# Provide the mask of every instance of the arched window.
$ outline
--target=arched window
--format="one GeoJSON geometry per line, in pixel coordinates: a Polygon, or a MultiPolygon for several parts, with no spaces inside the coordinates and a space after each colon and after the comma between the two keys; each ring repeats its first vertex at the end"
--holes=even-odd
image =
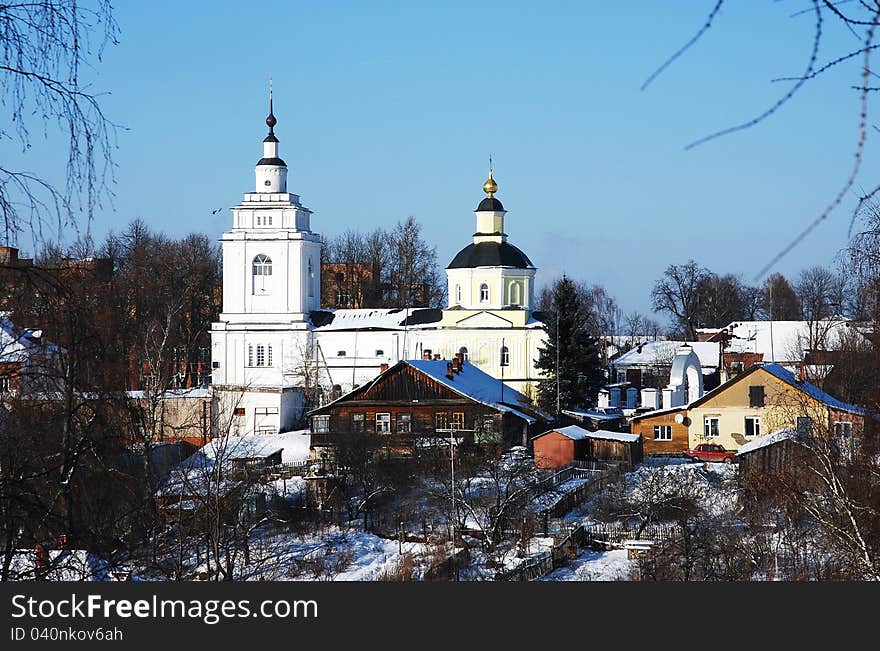
{"type": "Polygon", "coordinates": [[[510,359],[509,348],[506,346],[502,346],[500,350],[500,366],[505,367],[510,365],[510,359]]]}
{"type": "Polygon", "coordinates": [[[461,303],[461,285],[456,285],[455,292],[455,299],[456,305],[460,305],[461,303]]]}
{"type": "Polygon", "coordinates": [[[510,305],[517,306],[521,304],[520,286],[520,282],[512,282],[509,289],[510,295],[510,299],[509,301],[510,305]]]}
{"type": "Polygon", "coordinates": [[[489,302],[489,289],[488,284],[484,283],[480,285],[480,302],[489,302]]]}
{"type": "Polygon", "coordinates": [[[265,294],[269,293],[271,289],[272,261],[269,257],[263,254],[259,254],[254,259],[252,264],[253,286],[253,294],[265,294]]]}

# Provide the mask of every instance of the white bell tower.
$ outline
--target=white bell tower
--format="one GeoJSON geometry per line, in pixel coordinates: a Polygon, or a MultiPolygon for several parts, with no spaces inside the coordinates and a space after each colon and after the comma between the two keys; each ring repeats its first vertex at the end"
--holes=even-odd
{"type": "Polygon", "coordinates": [[[310,230],[311,211],[302,205],[298,195],[287,192],[287,165],[278,155],[278,140],[273,131],[277,121],[274,115],[270,89],[270,111],[266,121],[270,131],[263,142],[263,156],[255,166],[255,191],[244,195],[242,203],[234,207],[232,230],[224,233],[221,239],[223,254],[223,306],[220,321],[256,323],[306,323],[310,312],[320,308],[320,236],[310,230]]]}
{"type": "Polygon", "coordinates": [[[223,274],[222,310],[218,321],[212,325],[212,382],[222,394],[241,402],[236,408],[236,429],[241,432],[284,431],[298,417],[297,410],[302,401],[297,397],[297,372],[311,345],[310,313],[320,308],[320,236],[310,230],[311,211],[300,203],[300,197],[287,191],[287,164],[279,156],[272,92],[270,87],[269,116],[265,119],[270,131],[263,141],[263,155],[255,167],[255,189],[243,195],[243,201],[232,209],[232,226],[221,237],[223,274]]]}

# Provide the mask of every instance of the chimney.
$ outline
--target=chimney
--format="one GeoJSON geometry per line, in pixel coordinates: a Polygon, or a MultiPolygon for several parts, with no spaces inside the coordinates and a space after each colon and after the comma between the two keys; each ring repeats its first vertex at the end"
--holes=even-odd
{"type": "Polygon", "coordinates": [[[439,360],[441,359],[441,355],[438,353],[439,354],[434,354],[434,360],[439,360]]]}
{"type": "Polygon", "coordinates": [[[389,366],[387,363],[383,363],[381,364],[380,365],[380,373],[383,373],[388,370],[389,366]]]}
{"type": "Polygon", "coordinates": [[[452,364],[452,368],[453,372],[457,374],[461,372],[461,361],[460,359],[457,355],[453,360],[452,364]]]}
{"type": "Polygon", "coordinates": [[[805,370],[805,366],[802,362],[799,367],[799,381],[801,382],[805,382],[806,380],[805,370]]]}
{"type": "Polygon", "coordinates": [[[431,354],[430,352],[424,352],[423,355],[422,359],[425,361],[428,361],[432,359],[431,354]]]}
{"type": "Polygon", "coordinates": [[[446,366],[446,376],[449,380],[453,380],[453,364],[449,361],[446,366]]]}

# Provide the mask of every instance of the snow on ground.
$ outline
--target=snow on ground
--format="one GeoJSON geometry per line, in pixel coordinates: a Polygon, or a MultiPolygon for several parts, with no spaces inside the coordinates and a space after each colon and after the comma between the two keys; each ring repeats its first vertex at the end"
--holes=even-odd
{"type": "Polygon", "coordinates": [[[545,510],[551,507],[564,497],[564,496],[590,480],[590,478],[572,478],[561,483],[555,486],[551,489],[535,497],[531,503],[534,510],[538,512],[545,510]]]}
{"type": "Polygon", "coordinates": [[[541,578],[542,581],[610,581],[629,580],[630,572],[633,562],[628,559],[626,550],[594,551],[584,548],[577,557],[564,566],[541,578]]]}
{"type": "Polygon", "coordinates": [[[406,553],[412,556],[415,578],[420,578],[429,565],[429,546],[422,543],[403,542],[402,549],[397,541],[385,539],[369,533],[331,529],[316,535],[305,535],[288,533],[254,539],[251,545],[252,566],[242,569],[241,580],[308,580],[363,581],[380,580],[385,574],[394,574],[406,553]]]}

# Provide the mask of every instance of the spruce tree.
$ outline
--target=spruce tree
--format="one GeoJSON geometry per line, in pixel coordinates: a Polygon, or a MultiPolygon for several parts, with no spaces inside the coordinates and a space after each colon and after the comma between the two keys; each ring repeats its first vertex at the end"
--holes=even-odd
{"type": "Polygon", "coordinates": [[[564,276],[554,284],[549,293],[550,300],[544,306],[544,328],[547,335],[545,346],[539,349],[539,356],[535,366],[546,375],[538,384],[538,402],[543,409],[555,413],[557,409],[557,385],[559,390],[559,409],[580,407],[594,403],[604,379],[598,341],[590,332],[591,312],[583,294],[572,280],[564,276]]]}

